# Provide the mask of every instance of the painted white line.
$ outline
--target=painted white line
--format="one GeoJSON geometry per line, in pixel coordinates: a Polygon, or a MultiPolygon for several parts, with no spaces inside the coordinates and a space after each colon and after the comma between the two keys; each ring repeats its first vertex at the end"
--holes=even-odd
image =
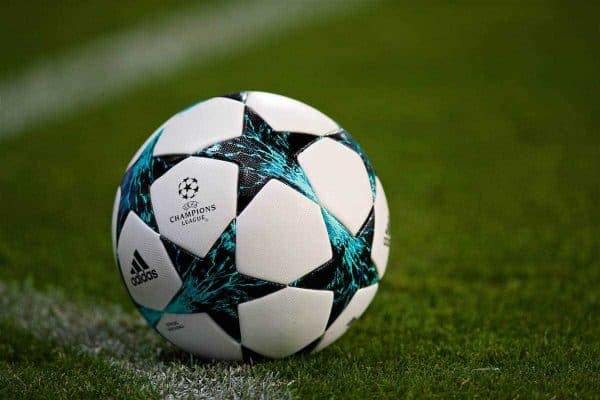
{"type": "Polygon", "coordinates": [[[9,81],[0,82],[0,137],[14,134],[47,121],[64,117],[85,107],[104,101],[139,86],[152,79],[171,73],[184,66],[193,63],[202,63],[251,45],[312,20],[353,9],[362,2],[337,0],[331,1],[301,0],[291,1],[264,0],[225,2],[220,5],[194,7],[179,11],[158,21],[149,22],[128,31],[103,37],[84,47],[34,66],[9,81]]]}
{"type": "Polygon", "coordinates": [[[39,341],[51,341],[59,346],[67,346],[95,356],[101,360],[124,370],[130,371],[146,382],[147,386],[161,393],[163,398],[178,399],[250,398],[271,399],[288,399],[292,397],[292,382],[285,382],[274,372],[258,373],[250,365],[231,363],[212,363],[198,362],[177,352],[148,327],[140,317],[135,317],[116,307],[83,306],[69,301],[61,292],[42,293],[35,290],[30,285],[6,284],[0,283],[0,323],[6,321],[16,324],[29,332],[39,341]]]}

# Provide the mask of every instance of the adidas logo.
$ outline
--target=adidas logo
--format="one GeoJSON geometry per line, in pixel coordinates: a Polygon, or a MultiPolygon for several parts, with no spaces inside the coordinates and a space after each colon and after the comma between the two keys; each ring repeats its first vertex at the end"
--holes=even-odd
{"type": "Polygon", "coordinates": [[[134,252],[134,257],[132,263],[133,268],[130,271],[133,276],[130,279],[133,286],[136,286],[154,279],[158,278],[158,274],[155,269],[150,270],[149,266],[141,256],[136,249],[134,252]]]}

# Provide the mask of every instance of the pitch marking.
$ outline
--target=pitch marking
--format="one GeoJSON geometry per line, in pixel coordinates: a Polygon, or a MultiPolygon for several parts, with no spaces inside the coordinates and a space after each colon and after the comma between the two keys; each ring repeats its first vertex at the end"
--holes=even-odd
{"type": "Polygon", "coordinates": [[[128,31],[101,37],[88,45],[35,65],[24,71],[13,79],[0,81],[0,138],[15,134],[49,121],[55,120],[128,91],[158,77],[172,73],[185,65],[210,61],[291,29],[309,21],[348,11],[359,5],[360,1],[334,1],[320,2],[307,0],[301,1],[253,0],[249,1],[225,2],[214,6],[197,5],[173,14],[159,21],[148,22],[128,31]]]}
{"type": "Polygon", "coordinates": [[[4,283],[0,281],[0,322],[14,323],[31,333],[37,340],[44,341],[50,340],[58,345],[77,349],[84,353],[94,355],[103,361],[134,373],[145,381],[148,386],[160,393],[163,398],[178,399],[250,398],[271,399],[289,399],[293,397],[292,382],[283,381],[276,372],[257,373],[250,365],[238,363],[208,363],[189,358],[169,345],[147,326],[141,317],[135,317],[117,307],[103,307],[77,304],[69,301],[61,292],[40,293],[29,284],[4,283]]]}

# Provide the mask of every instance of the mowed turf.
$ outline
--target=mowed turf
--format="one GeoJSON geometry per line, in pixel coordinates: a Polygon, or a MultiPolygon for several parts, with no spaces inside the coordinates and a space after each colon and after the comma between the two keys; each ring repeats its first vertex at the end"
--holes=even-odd
{"type": "MultiPolygon", "coordinates": [[[[115,190],[130,157],[147,136],[168,117],[196,100],[248,88],[276,92],[307,101],[339,121],[364,147],[383,182],[391,207],[393,243],[390,262],[372,306],[344,337],[320,354],[255,365],[255,374],[277,371],[299,397],[358,398],[373,397],[598,398],[600,391],[600,109],[598,7],[556,3],[419,5],[373,4],[349,15],[317,22],[228,57],[184,69],[128,95],[77,113],[71,118],[38,127],[0,144],[0,281],[31,281],[38,290],[59,286],[72,302],[118,304],[134,312],[112,260],[109,225],[115,190]]],[[[76,385],[81,379],[115,387],[114,397],[131,397],[140,377],[116,374],[103,363],[86,360],[67,348],[60,355],[10,322],[0,322],[0,379],[15,388],[37,385],[49,396],[68,397],[63,388],[80,388],[72,393],[84,397],[97,393],[76,385]]]]}
{"type": "MultiPolygon", "coordinates": [[[[74,46],[83,45],[88,41],[116,30],[126,29],[147,18],[155,18],[169,12],[174,8],[172,3],[156,0],[137,0],[124,3],[117,0],[48,3],[31,0],[14,1],[8,0],[3,5],[3,11],[0,15],[0,46],[4,55],[0,68],[1,75],[16,74],[25,67],[36,62],[40,63],[58,53],[69,51],[74,46]]],[[[179,6],[185,6],[189,1],[180,1],[179,6]]]]}

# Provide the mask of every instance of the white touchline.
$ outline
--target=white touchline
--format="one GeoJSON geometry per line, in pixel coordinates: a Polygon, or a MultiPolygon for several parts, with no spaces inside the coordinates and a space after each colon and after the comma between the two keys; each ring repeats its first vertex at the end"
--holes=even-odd
{"type": "Polygon", "coordinates": [[[40,293],[29,284],[4,283],[0,280],[0,329],[3,322],[14,324],[30,333],[38,341],[49,341],[58,346],[68,347],[97,357],[104,362],[131,373],[146,383],[138,389],[150,388],[160,393],[163,398],[180,399],[249,398],[272,399],[288,399],[293,397],[292,382],[283,380],[277,372],[256,372],[251,365],[236,363],[209,363],[190,360],[183,353],[177,352],[147,326],[141,317],[128,314],[118,307],[103,307],[77,304],[69,301],[59,292],[40,293]]]}
{"type": "Polygon", "coordinates": [[[10,80],[0,82],[0,138],[13,134],[41,123],[62,117],[130,90],[156,77],[171,73],[185,65],[210,61],[217,57],[234,51],[312,20],[352,9],[363,2],[337,0],[327,1],[305,0],[288,1],[266,0],[228,2],[211,6],[199,5],[177,12],[158,21],[149,22],[128,31],[102,37],[86,46],[33,66],[10,80]]]}

